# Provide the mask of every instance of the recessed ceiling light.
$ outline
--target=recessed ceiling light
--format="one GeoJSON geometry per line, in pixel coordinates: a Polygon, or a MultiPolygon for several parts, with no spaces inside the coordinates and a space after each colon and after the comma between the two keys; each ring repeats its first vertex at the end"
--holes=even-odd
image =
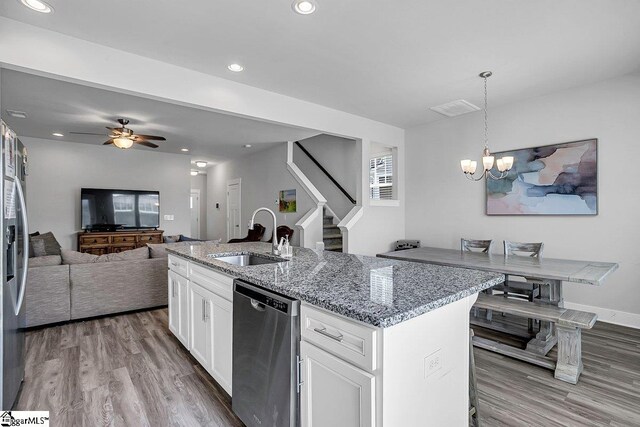
{"type": "Polygon", "coordinates": [[[245,144],[244,147],[246,148],[250,148],[253,146],[250,144],[245,144]]]}
{"type": "Polygon", "coordinates": [[[57,132],[52,133],[53,136],[59,137],[63,137],[64,135],[64,134],[57,132]]]}
{"type": "Polygon", "coordinates": [[[35,11],[42,13],[49,13],[53,12],[53,7],[43,1],[39,0],[19,0],[23,5],[35,11]]]}
{"type": "Polygon", "coordinates": [[[315,1],[311,0],[295,0],[292,5],[292,9],[298,14],[307,15],[313,13],[316,9],[316,5],[315,1]]]}
{"type": "Polygon", "coordinates": [[[27,118],[27,113],[25,112],[14,110],[7,109],[6,111],[11,117],[25,119],[27,118]]]}
{"type": "Polygon", "coordinates": [[[196,170],[191,170],[190,173],[191,176],[196,176],[200,173],[196,170]]]}
{"type": "Polygon", "coordinates": [[[185,148],[181,148],[181,151],[184,152],[189,152],[189,149],[185,148]]]}
{"type": "Polygon", "coordinates": [[[197,167],[203,168],[207,166],[207,162],[205,161],[196,161],[195,163],[197,167]]]}
{"type": "Polygon", "coordinates": [[[242,65],[235,63],[231,64],[227,67],[230,71],[236,72],[240,72],[244,70],[244,68],[242,65]]]}

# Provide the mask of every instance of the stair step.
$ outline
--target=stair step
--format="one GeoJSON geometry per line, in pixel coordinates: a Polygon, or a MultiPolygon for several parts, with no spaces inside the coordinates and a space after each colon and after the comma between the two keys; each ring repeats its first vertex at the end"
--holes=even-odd
{"type": "Polygon", "coordinates": [[[329,245],[325,245],[325,250],[330,251],[342,251],[342,244],[333,244],[329,245]]]}
{"type": "Polygon", "coordinates": [[[340,239],[342,238],[342,234],[338,233],[333,233],[329,234],[325,234],[323,235],[323,239],[340,239]]]}
{"type": "Polygon", "coordinates": [[[331,228],[339,229],[337,225],[333,224],[323,224],[323,228],[326,229],[333,229],[331,228]]]}

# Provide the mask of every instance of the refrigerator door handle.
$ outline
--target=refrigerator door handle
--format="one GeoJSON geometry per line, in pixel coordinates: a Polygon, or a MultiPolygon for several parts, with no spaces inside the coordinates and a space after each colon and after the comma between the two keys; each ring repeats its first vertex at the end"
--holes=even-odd
{"type": "Polygon", "coordinates": [[[26,209],[26,203],[23,190],[18,177],[16,177],[14,183],[15,183],[18,195],[23,223],[22,231],[23,245],[23,260],[20,290],[19,293],[15,310],[16,316],[19,313],[23,303],[26,289],[29,251],[29,238],[28,221],[26,209]]]}

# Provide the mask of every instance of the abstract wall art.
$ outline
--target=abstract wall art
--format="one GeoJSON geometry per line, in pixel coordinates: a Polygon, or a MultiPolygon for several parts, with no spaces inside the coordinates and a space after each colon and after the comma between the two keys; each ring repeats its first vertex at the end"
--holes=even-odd
{"type": "Polygon", "coordinates": [[[279,212],[284,213],[295,213],[297,209],[296,202],[296,189],[292,189],[290,190],[283,190],[279,191],[279,212]]]}
{"type": "Polygon", "coordinates": [[[492,154],[497,158],[505,156],[514,156],[514,165],[506,178],[501,180],[486,179],[486,215],[597,215],[598,206],[597,197],[597,139],[585,140],[503,152],[492,154]]]}

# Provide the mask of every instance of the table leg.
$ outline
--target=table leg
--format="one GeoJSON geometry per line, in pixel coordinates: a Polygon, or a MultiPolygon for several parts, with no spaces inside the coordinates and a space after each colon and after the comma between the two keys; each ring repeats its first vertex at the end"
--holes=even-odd
{"type": "MultiPolygon", "coordinates": [[[[540,321],[540,330],[534,339],[530,340],[526,346],[526,350],[539,355],[545,355],[556,345],[557,340],[555,324],[547,321],[540,321]]],[[[547,280],[543,282],[541,280],[540,298],[540,302],[551,304],[562,308],[564,304],[562,288],[562,281],[558,280],[547,280]]]]}

